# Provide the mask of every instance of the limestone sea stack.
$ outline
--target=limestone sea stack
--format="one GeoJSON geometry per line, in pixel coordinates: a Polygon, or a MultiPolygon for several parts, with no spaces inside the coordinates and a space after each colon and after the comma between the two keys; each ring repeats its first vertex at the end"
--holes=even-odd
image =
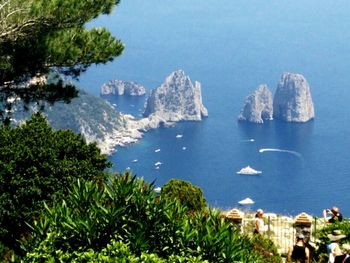
{"type": "Polygon", "coordinates": [[[166,78],[164,83],[159,87],[152,90],[146,102],[144,116],[149,117],[156,116],[166,122],[174,122],[186,120],[196,121],[200,121],[203,117],[208,115],[208,111],[204,106],[202,102],[201,90],[201,86],[199,82],[192,83],[190,79],[183,70],[179,70],[172,73],[166,78]]]}
{"type": "Polygon", "coordinates": [[[244,105],[242,110],[238,118],[239,121],[244,121],[256,123],[264,123],[264,121],[272,120],[273,116],[273,98],[272,94],[267,85],[263,84],[258,86],[256,90],[250,95],[246,97],[244,105]]]}
{"type": "Polygon", "coordinates": [[[103,95],[116,95],[120,96],[125,94],[131,96],[140,96],[144,95],[146,91],[144,86],[132,81],[112,80],[102,85],[100,89],[100,94],[103,95]]]}
{"type": "Polygon", "coordinates": [[[274,118],[289,122],[307,122],[315,117],[314,108],[309,85],[307,81],[302,74],[288,73],[283,73],[280,81],[278,85],[274,96],[273,105],[273,114],[274,118]]]}

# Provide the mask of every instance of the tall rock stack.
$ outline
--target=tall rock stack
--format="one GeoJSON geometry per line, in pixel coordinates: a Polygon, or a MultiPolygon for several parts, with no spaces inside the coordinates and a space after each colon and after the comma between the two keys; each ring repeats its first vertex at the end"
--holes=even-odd
{"type": "Polygon", "coordinates": [[[307,122],[315,117],[313,104],[309,85],[305,78],[301,74],[288,73],[284,73],[277,87],[274,98],[273,103],[273,114],[274,118],[289,122],[307,122]]]}
{"type": "Polygon", "coordinates": [[[192,83],[190,79],[183,70],[178,70],[169,75],[161,86],[152,90],[150,95],[147,100],[145,109],[144,116],[151,117],[154,115],[166,122],[173,122],[185,120],[200,121],[203,116],[207,116],[208,114],[207,110],[202,103],[201,88],[200,83],[196,81],[194,85],[192,83]]]}
{"type": "Polygon", "coordinates": [[[250,95],[246,99],[242,110],[238,118],[239,121],[246,121],[256,123],[263,123],[267,120],[272,120],[273,116],[273,97],[271,92],[266,85],[259,85],[255,91],[250,95]]]}

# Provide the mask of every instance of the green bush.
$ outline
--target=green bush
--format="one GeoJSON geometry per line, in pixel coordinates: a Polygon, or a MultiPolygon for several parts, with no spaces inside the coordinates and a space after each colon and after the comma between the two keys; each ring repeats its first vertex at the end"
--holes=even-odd
{"type": "Polygon", "coordinates": [[[161,199],[176,200],[182,205],[187,207],[191,212],[195,212],[202,211],[207,207],[207,204],[202,191],[199,187],[193,185],[189,182],[181,180],[176,179],[172,179],[163,186],[161,192],[161,199]]]}
{"type": "MultiPolygon", "coordinates": [[[[125,258],[129,260],[117,262],[219,262],[279,262],[269,260],[273,258],[271,254],[266,255],[257,250],[254,244],[249,238],[242,236],[235,226],[225,222],[220,216],[220,212],[215,210],[208,210],[189,215],[187,207],[165,199],[158,199],[153,189],[153,184],[148,184],[140,178],[126,173],[122,175],[115,175],[108,184],[99,185],[93,182],[77,182],[63,201],[54,203],[52,207],[47,206],[41,217],[32,227],[32,237],[22,244],[22,249],[27,253],[24,262],[104,262],[112,262],[116,258],[125,258]]],[[[273,251],[269,246],[265,251],[273,251]]]]}
{"type": "Polygon", "coordinates": [[[95,144],[87,144],[81,135],[77,135],[69,131],[53,131],[42,114],[35,114],[27,123],[15,128],[0,126],[0,241],[10,248],[16,248],[17,240],[23,238],[30,234],[25,222],[31,222],[40,215],[43,205],[43,201],[50,203],[55,198],[60,198],[66,194],[69,186],[78,178],[89,180],[105,180],[106,176],[105,169],[111,165],[106,156],[102,154],[95,144]]]}

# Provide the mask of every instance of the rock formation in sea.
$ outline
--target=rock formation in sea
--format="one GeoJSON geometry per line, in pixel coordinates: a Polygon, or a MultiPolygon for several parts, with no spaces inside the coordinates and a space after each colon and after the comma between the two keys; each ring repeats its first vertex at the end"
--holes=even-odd
{"type": "Polygon", "coordinates": [[[190,79],[183,70],[177,70],[179,71],[172,72],[161,86],[152,90],[150,95],[147,100],[144,113],[144,116],[153,121],[153,127],[157,122],[164,123],[182,121],[182,120],[199,121],[204,117],[208,115],[208,111],[204,106],[202,102],[201,89],[201,84],[197,81],[193,84],[190,79]]]}
{"type": "Polygon", "coordinates": [[[103,95],[116,95],[120,96],[125,94],[131,96],[140,96],[145,95],[146,91],[145,87],[135,82],[131,81],[114,80],[106,83],[101,86],[100,90],[100,94],[103,95]]]}
{"type": "Polygon", "coordinates": [[[268,120],[272,120],[273,116],[273,99],[271,91],[268,89],[267,85],[259,85],[255,91],[246,98],[243,108],[238,118],[239,121],[244,121],[256,123],[263,123],[268,120]]]}
{"type": "Polygon", "coordinates": [[[274,118],[289,122],[307,122],[315,117],[314,108],[309,85],[307,81],[302,74],[288,73],[283,73],[274,96],[273,105],[273,114],[274,118]]]}

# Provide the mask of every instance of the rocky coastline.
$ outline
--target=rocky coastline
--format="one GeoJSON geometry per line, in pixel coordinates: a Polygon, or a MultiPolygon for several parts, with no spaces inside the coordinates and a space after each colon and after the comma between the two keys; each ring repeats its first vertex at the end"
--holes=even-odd
{"type": "MultiPolygon", "coordinates": [[[[139,119],[129,114],[123,114],[118,112],[116,117],[111,121],[108,119],[111,113],[104,112],[104,117],[101,123],[96,126],[100,127],[98,136],[93,132],[91,127],[83,117],[79,121],[79,131],[86,138],[87,142],[96,142],[102,152],[109,155],[113,153],[118,146],[123,147],[129,144],[135,143],[142,138],[144,132],[162,126],[167,127],[172,126],[179,121],[201,121],[203,117],[208,116],[208,112],[202,102],[201,85],[197,80],[193,85],[188,75],[182,70],[178,70],[173,72],[167,77],[162,85],[152,90],[147,99],[143,115],[144,117],[139,119]],[[109,128],[107,130],[105,122],[108,123],[109,128]]],[[[121,95],[125,94],[139,96],[146,94],[143,86],[134,82],[127,82],[119,80],[115,80],[107,83],[102,86],[99,93],[102,97],[108,95],[121,95]]]]}

